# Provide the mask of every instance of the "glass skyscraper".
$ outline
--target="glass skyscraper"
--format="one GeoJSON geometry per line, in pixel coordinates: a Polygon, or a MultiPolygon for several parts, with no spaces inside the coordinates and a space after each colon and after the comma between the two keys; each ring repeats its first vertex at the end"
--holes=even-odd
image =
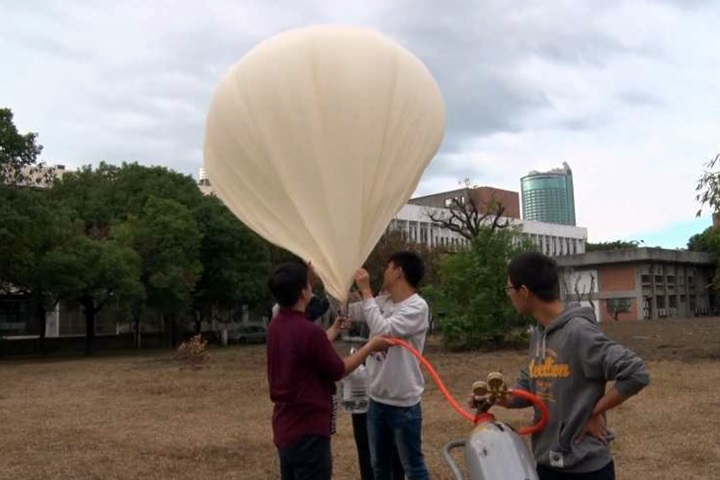
{"type": "Polygon", "coordinates": [[[521,179],[521,193],[524,219],[550,223],[576,226],[573,179],[572,172],[567,163],[563,163],[563,168],[544,172],[533,171],[521,179]]]}

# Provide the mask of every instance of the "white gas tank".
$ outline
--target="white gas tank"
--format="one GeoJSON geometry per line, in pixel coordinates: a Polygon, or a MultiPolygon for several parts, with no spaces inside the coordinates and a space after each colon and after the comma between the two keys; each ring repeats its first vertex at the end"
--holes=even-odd
{"type": "Polygon", "coordinates": [[[478,423],[467,440],[465,446],[465,465],[470,479],[475,480],[538,480],[535,468],[535,463],[526,445],[518,434],[509,425],[490,419],[487,421],[478,423]]]}

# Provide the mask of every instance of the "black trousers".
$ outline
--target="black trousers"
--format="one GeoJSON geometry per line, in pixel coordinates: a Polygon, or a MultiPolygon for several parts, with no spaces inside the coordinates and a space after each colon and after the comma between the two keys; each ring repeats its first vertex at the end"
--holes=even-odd
{"type": "Polygon", "coordinates": [[[601,469],[594,472],[584,473],[572,473],[560,471],[541,465],[537,465],[537,472],[540,480],[615,480],[614,462],[612,460],[610,463],[601,469]]]}
{"type": "Polygon", "coordinates": [[[279,450],[281,477],[282,480],[331,480],[332,476],[332,458],[330,442],[330,438],[316,435],[309,435],[301,438],[300,440],[290,447],[279,450]]]}
{"type": "MultiPolygon", "coordinates": [[[[354,436],[357,450],[359,464],[360,468],[361,480],[374,480],[373,467],[372,469],[369,447],[369,442],[367,430],[367,414],[352,414],[352,420],[354,436]]],[[[393,469],[392,474],[394,480],[405,480],[404,471],[397,451],[394,448],[393,455],[393,469]]]]}

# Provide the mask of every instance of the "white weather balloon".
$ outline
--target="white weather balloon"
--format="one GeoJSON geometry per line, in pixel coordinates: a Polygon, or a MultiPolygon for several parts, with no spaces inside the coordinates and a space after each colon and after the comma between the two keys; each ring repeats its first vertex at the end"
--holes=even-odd
{"type": "Polygon", "coordinates": [[[345,301],[355,270],[362,265],[396,213],[405,204],[416,187],[423,172],[438,149],[444,135],[445,109],[440,91],[430,72],[413,54],[389,38],[369,29],[332,26],[316,26],[284,32],[257,45],[229,70],[215,91],[207,118],[204,152],[205,167],[214,192],[242,222],[271,242],[311,261],[327,290],[336,299],[345,301]]]}

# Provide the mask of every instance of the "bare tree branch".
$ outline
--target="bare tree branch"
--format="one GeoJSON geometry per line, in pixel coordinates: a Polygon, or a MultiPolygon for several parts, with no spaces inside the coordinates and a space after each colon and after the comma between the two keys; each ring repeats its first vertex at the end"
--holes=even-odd
{"type": "Polygon", "coordinates": [[[474,197],[470,194],[471,190],[467,189],[464,196],[452,198],[449,205],[443,209],[427,209],[426,214],[427,218],[438,227],[457,233],[467,240],[471,240],[478,236],[483,228],[489,227],[492,232],[506,228],[510,225],[509,220],[503,217],[506,209],[501,203],[493,199],[486,205],[478,205],[474,197]]]}

